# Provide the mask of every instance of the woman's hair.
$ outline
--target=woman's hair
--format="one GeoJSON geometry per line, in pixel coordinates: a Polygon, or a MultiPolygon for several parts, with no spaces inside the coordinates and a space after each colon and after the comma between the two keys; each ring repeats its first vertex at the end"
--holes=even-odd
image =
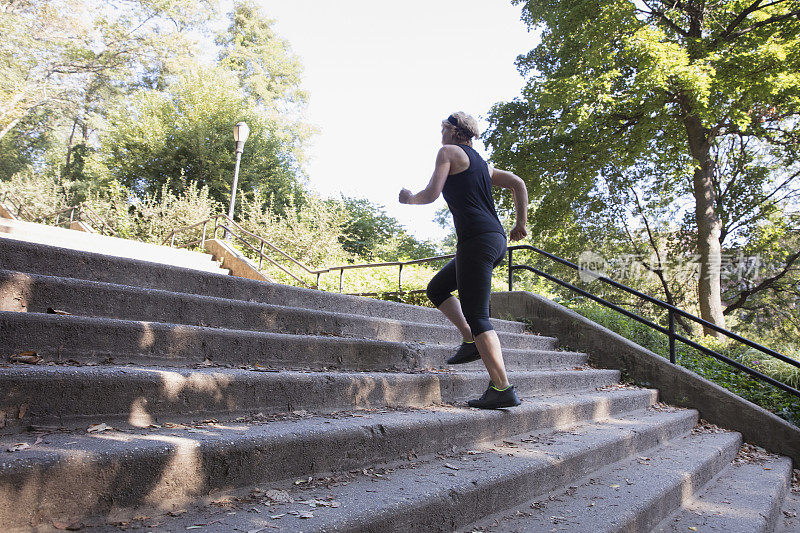
{"type": "Polygon", "coordinates": [[[477,122],[473,117],[461,111],[453,112],[447,119],[442,122],[443,126],[453,133],[456,141],[460,143],[470,141],[473,137],[477,138],[480,134],[477,122]],[[452,122],[456,122],[455,126],[452,122]]]}

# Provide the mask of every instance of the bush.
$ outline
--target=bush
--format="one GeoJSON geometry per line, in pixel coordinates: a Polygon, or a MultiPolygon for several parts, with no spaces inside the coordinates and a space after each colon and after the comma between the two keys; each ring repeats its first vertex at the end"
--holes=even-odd
{"type": "MultiPolygon", "coordinates": [[[[800,399],[778,388],[757,379],[713,357],[678,342],[676,362],[689,370],[766,409],[800,427],[800,399]]],[[[667,337],[632,319],[592,302],[575,300],[564,304],[589,319],[631,340],[655,353],[665,357],[669,357],[669,343],[667,337]]],[[[695,342],[793,387],[798,388],[798,370],[792,366],[735,342],[708,337],[689,337],[695,342]]],[[[798,360],[796,353],[787,355],[798,360]]],[[[752,339],[760,344],[759,339],[752,339]]]]}

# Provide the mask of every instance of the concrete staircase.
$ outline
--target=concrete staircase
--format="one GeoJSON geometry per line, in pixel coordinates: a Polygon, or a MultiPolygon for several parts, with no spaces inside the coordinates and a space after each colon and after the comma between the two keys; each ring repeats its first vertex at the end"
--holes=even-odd
{"type": "Polygon", "coordinates": [[[740,434],[698,423],[696,412],[659,404],[657,391],[621,385],[618,371],[590,368],[585,354],[558,350],[558,339],[527,334],[522,323],[495,320],[511,377],[524,401],[518,408],[488,412],[466,408],[464,400],[481,394],[488,380],[479,362],[448,369],[442,363],[461,339],[436,310],[255,281],[199,270],[10,239],[0,239],[0,476],[0,531],[46,531],[85,527],[97,532],[147,528],[158,531],[593,531],[791,531],[797,524],[788,516],[798,503],[791,491],[791,461],[742,444],[740,434]],[[9,356],[26,352],[31,359],[44,358],[37,365],[8,361],[9,356]]]}
{"type": "Polygon", "coordinates": [[[14,220],[0,216],[0,238],[20,240],[71,249],[164,264],[191,269],[225,274],[229,274],[228,270],[222,269],[219,262],[213,261],[213,255],[130,240],[120,238],[19,220],[14,220]]]}

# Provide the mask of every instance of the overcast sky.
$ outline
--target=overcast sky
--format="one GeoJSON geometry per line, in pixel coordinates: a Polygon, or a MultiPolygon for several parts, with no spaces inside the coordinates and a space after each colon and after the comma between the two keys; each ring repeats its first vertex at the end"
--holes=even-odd
{"type": "MultiPolygon", "coordinates": [[[[510,5],[510,0],[407,0],[403,2],[382,2],[371,0],[259,0],[267,16],[276,20],[275,31],[289,42],[304,66],[303,86],[310,96],[307,118],[320,132],[312,141],[307,168],[311,187],[326,197],[344,195],[362,197],[382,205],[417,237],[439,239],[444,233],[432,220],[436,210],[446,205],[441,198],[429,206],[408,206],[397,203],[397,194],[403,186],[416,192],[428,183],[440,141],[440,123],[452,111],[463,110],[479,119],[482,131],[488,125],[481,119],[495,102],[511,100],[519,94],[524,82],[513,64],[517,56],[535,47],[536,39],[520,20],[520,7],[510,5]]],[[[475,148],[488,157],[481,142],[475,148]]]]}

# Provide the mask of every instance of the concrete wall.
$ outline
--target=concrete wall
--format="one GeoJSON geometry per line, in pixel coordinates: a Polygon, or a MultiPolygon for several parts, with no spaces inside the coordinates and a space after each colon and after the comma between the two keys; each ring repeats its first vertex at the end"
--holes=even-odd
{"type": "Polygon", "coordinates": [[[590,363],[596,367],[618,369],[634,383],[641,386],[658,389],[661,401],[676,406],[698,409],[702,418],[721,427],[741,432],[745,441],[762,447],[771,452],[791,457],[795,465],[800,465],[800,429],[768,411],[679,366],[671,364],[667,358],[658,355],[564,307],[543,297],[527,292],[501,292],[492,294],[491,307],[492,316],[496,318],[521,320],[529,322],[536,333],[557,337],[562,347],[588,354],[590,363]]]}
{"type": "Polygon", "coordinates": [[[14,213],[9,210],[1,203],[0,204],[0,218],[5,218],[13,220],[16,220],[17,218],[14,213]]]}
{"type": "Polygon", "coordinates": [[[215,260],[222,262],[222,267],[228,269],[233,276],[256,280],[273,282],[274,281],[263,274],[259,271],[256,265],[225,241],[216,239],[210,239],[205,241],[205,250],[209,253],[213,255],[215,260]]]}
{"type": "Polygon", "coordinates": [[[92,227],[82,221],[78,220],[74,220],[69,224],[69,229],[89,233],[98,233],[92,227]]]}

